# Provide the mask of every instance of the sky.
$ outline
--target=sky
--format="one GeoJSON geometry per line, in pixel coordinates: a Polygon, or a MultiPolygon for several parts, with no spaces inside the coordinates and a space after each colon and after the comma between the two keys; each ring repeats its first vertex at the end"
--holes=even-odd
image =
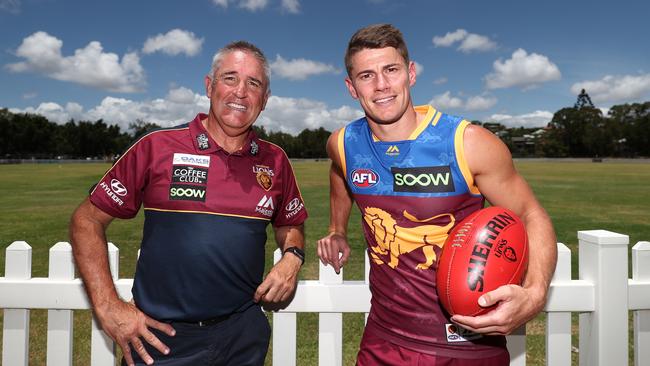
{"type": "Polygon", "coordinates": [[[417,70],[417,80],[411,91],[414,105],[430,104],[441,111],[473,120],[501,123],[509,127],[544,127],[559,109],[572,106],[584,87],[596,106],[606,112],[612,105],[650,101],[650,21],[650,2],[638,0],[600,1],[542,1],[306,0],[196,0],[184,1],[0,0],[0,106],[16,113],[38,113],[60,124],[70,120],[103,121],[126,128],[137,119],[166,127],[185,123],[209,108],[204,82],[215,52],[230,41],[247,40],[262,48],[271,66],[271,98],[256,123],[269,130],[296,134],[306,128],[334,130],[363,115],[362,110],[346,89],[343,58],[349,37],[359,28],[376,23],[391,23],[401,30],[417,70]]]}

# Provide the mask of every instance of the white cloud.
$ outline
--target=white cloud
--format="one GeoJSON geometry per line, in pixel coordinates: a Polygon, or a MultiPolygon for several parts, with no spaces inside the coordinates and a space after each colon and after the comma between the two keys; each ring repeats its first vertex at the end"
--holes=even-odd
{"type": "Polygon", "coordinates": [[[525,127],[527,128],[544,127],[550,122],[553,117],[553,112],[538,110],[527,114],[515,115],[516,116],[505,114],[494,114],[483,121],[486,122],[497,122],[509,128],[516,127],[525,127]]]}
{"type": "Polygon", "coordinates": [[[189,56],[196,56],[201,50],[204,39],[202,38],[197,38],[193,32],[179,29],[174,29],[165,34],[159,34],[146,40],[142,50],[146,54],[150,54],[159,51],[169,55],[176,55],[183,53],[189,56]]]}
{"type": "Polygon", "coordinates": [[[489,89],[507,88],[515,86],[519,86],[528,89],[534,87],[540,83],[561,79],[561,74],[559,68],[552,62],[546,56],[534,53],[528,54],[524,49],[518,49],[512,54],[512,58],[504,61],[500,59],[496,60],[493,64],[494,72],[485,76],[486,86],[489,89]]]}
{"type": "Polygon", "coordinates": [[[446,91],[445,93],[434,96],[428,103],[438,109],[453,109],[462,108],[464,104],[463,100],[458,97],[453,97],[449,91],[446,91]]]}
{"type": "Polygon", "coordinates": [[[282,78],[293,80],[303,80],[313,75],[323,74],[326,73],[337,74],[341,72],[341,71],[332,65],[325,64],[320,62],[309,60],[303,58],[290,60],[286,60],[279,55],[277,55],[275,61],[270,64],[273,75],[282,78]]]}
{"type": "MultiPolygon", "coordinates": [[[[71,119],[89,121],[95,121],[101,119],[110,124],[118,124],[123,131],[128,130],[130,124],[139,119],[148,122],[152,122],[164,127],[172,126],[184,123],[193,119],[197,113],[208,113],[210,102],[206,96],[196,93],[185,87],[170,89],[165,98],[142,101],[135,101],[124,98],[108,97],[104,98],[100,104],[86,111],[78,103],[67,103],[65,107],[53,102],[39,104],[38,108],[30,107],[24,109],[9,109],[14,113],[30,113],[41,114],[50,120],[61,124],[65,123],[71,119]]],[[[265,109],[255,123],[260,126],[264,126],[268,131],[280,131],[296,135],[304,129],[315,129],[322,127],[330,131],[341,127],[347,123],[363,116],[363,111],[347,106],[331,109],[323,102],[301,98],[302,99],[275,96],[271,96],[265,109]]]]}
{"type": "Polygon", "coordinates": [[[41,103],[37,108],[29,107],[23,110],[11,109],[13,113],[31,113],[40,114],[54,122],[63,124],[71,119],[89,121],[95,121],[101,119],[110,124],[118,124],[123,131],[128,130],[129,124],[139,119],[157,124],[163,127],[173,126],[187,122],[194,118],[198,112],[207,112],[209,108],[209,100],[206,96],[197,94],[186,88],[180,87],[169,91],[167,97],[141,101],[135,101],[124,98],[106,97],[99,104],[86,111],[78,103],[67,103],[65,107],[55,103],[41,103]]]}
{"type": "Polygon", "coordinates": [[[468,34],[466,38],[463,40],[458,48],[461,52],[468,53],[475,51],[489,51],[497,48],[496,42],[491,41],[488,37],[476,34],[468,34]]]}
{"type": "Polygon", "coordinates": [[[123,56],[121,62],[118,55],[104,52],[100,42],[92,41],[85,48],[76,50],[73,56],[65,56],[61,54],[62,41],[44,32],[39,31],[24,39],[22,43],[16,51],[16,55],[26,60],[4,66],[11,72],[35,72],[57,80],[72,82],[100,89],[116,92],[137,92],[143,90],[145,83],[144,71],[139,62],[139,56],[135,53],[128,53],[123,56]]]}
{"type": "Polygon", "coordinates": [[[444,110],[449,109],[460,109],[473,111],[476,110],[485,110],[490,108],[498,102],[497,98],[489,95],[468,96],[465,100],[460,96],[453,96],[450,91],[446,91],[445,93],[434,96],[428,103],[438,109],[444,110]]]}
{"type": "Polygon", "coordinates": [[[461,43],[457,49],[462,52],[467,53],[478,51],[489,51],[497,48],[497,44],[488,37],[486,36],[468,32],[464,29],[457,29],[456,31],[447,33],[443,36],[434,36],[432,41],[435,47],[449,47],[459,42],[461,43]]]}
{"type": "Polygon", "coordinates": [[[579,82],[572,85],[571,90],[574,94],[578,95],[582,89],[585,89],[594,102],[632,102],[639,101],[642,97],[647,96],[650,91],[650,74],[643,74],[639,75],[630,75],[616,76],[608,75],[599,80],[585,81],[579,82]]]}
{"type": "Polygon", "coordinates": [[[26,113],[42,115],[52,122],[63,124],[72,119],[78,120],[83,118],[83,107],[76,103],[70,102],[65,105],[67,106],[62,106],[56,103],[50,102],[40,103],[36,108],[32,107],[28,107],[24,110],[13,108],[8,109],[13,113],[26,113]]]}
{"type": "Polygon", "coordinates": [[[232,3],[236,3],[240,8],[243,8],[253,12],[259,10],[264,9],[268,4],[268,0],[212,0],[214,4],[221,7],[226,8],[232,3]]]}
{"type": "Polygon", "coordinates": [[[445,36],[434,36],[433,40],[433,44],[437,47],[449,47],[455,43],[461,41],[467,36],[468,32],[463,29],[458,29],[455,31],[446,33],[445,36]]]}
{"type": "Polygon", "coordinates": [[[328,109],[328,106],[323,102],[300,98],[295,98],[270,96],[266,108],[262,113],[256,123],[271,131],[280,131],[294,135],[306,128],[315,129],[322,127],[330,131],[340,128],[350,121],[360,118],[364,115],[362,111],[348,106],[343,106],[336,109],[328,109]]]}
{"type": "Polygon", "coordinates": [[[472,96],[468,98],[465,104],[465,108],[470,111],[479,110],[485,110],[490,108],[494,106],[498,101],[496,97],[479,95],[480,96],[472,96]]]}
{"type": "Polygon", "coordinates": [[[448,79],[446,77],[442,77],[433,81],[433,84],[437,85],[441,85],[447,83],[448,79]]]}
{"type": "Polygon", "coordinates": [[[282,8],[290,13],[295,14],[299,13],[300,11],[300,5],[298,0],[282,0],[282,8]]]}

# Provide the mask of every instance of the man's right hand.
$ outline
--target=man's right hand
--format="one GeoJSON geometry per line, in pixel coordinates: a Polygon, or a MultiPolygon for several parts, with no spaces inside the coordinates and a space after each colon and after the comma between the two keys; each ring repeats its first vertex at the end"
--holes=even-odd
{"type": "Polygon", "coordinates": [[[146,350],[142,341],[143,340],[150,344],[162,353],[167,355],[170,351],[169,348],[158,339],[148,328],[151,327],[159,330],[171,336],[175,336],[175,331],[170,324],[160,322],[151,318],[138,309],[134,303],[128,303],[121,300],[117,300],[105,306],[101,311],[98,308],[96,312],[104,332],[116,342],[122,350],[125,361],[130,366],[135,364],[131,355],[131,346],[135,350],[146,364],[149,365],[153,363],[153,359],[146,350]]]}
{"type": "Polygon", "coordinates": [[[347,263],[350,253],[350,248],[345,235],[336,232],[332,232],[317,242],[317,252],[321,262],[325,265],[332,265],[336,273],[340,273],[340,269],[347,263]]]}

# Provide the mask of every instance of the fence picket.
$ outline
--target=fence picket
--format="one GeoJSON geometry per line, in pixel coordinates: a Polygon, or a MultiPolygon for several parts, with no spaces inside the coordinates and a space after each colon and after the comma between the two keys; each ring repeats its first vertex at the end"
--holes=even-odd
{"type": "MultiPolygon", "coordinates": [[[[548,365],[567,366],[571,366],[571,312],[548,312],[546,320],[546,361],[548,365]]],[[[571,282],[571,250],[565,245],[558,242],[558,259],[552,283],[567,283],[571,282]]]]}
{"type": "MultiPolygon", "coordinates": [[[[319,313],[319,366],[342,366],[342,313],[319,313]]],[[[340,275],[337,275],[332,266],[325,266],[319,262],[319,281],[325,285],[334,285],[343,283],[343,269],[340,269],[340,275]]]]}
{"type": "MultiPolygon", "coordinates": [[[[98,320],[93,316],[91,332],[91,366],[115,366],[115,345],[111,338],[109,337],[102,331],[98,320]]],[[[109,267],[114,281],[117,281],[119,274],[119,250],[113,243],[109,242],[108,245],[108,253],[109,267]]]]}
{"type": "MultiPolygon", "coordinates": [[[[57,366],[62,365],[72,365],[73,337],[73,310],[58,310],[54,309],[48,311],[47,344],[47,365],[57,366]]],[[[49,273],[48,278],[54,280],[74,280],[75,270],[72,254],[72,250],[70,244],[66,242],[58,242],[49,250],[49,273]]]]}
{"type": "MultiPolygon", "coordinates": [[[[272,360],[272,364],[277,365],[296,366],[297,317],[295,313],[283,313],[273,312],[273,326],[272,341],[273,345],[272,360]]],[[[278,262],[282,256],[280,249],[274,251],[274,263],[278,262]]]]}
{"type": "MultiPolygon", "coordinates": [[[[29,358],[29,334],[30,312],[28,309],[5,309],[3,321],[3,347],[2,364],[6,365],[27,366],[29,358]]],[[[5,278],[15,280],[25,280],[31,278],[32,253],[32,248],[25,241],[15,241],[6,249],[5,264],[5,278]]],[[[13,294],[15,297],[19,294],[13,294]]]]}
{"type": "MultiPolygon", "coordinates": [[[[636,310],[634,313],[634,347],[635,351],[634,366],[642,366],[647,364],[650,359],[650,310],[636,310]]],[[[644,241],[636,244],[632,249],[632,269],[633,273],[632,278],[635,281],[644,281],[650,284],[650,242],[644,241]]],[[[649,308],[650,296],[650,291],[639,291],[644,297],[646,301],[645,308],[649,308]]]]}

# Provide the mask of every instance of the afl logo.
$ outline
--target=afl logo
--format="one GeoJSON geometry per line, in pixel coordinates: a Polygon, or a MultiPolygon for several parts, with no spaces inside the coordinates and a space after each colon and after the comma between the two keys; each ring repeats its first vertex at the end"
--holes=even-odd
{"type": "Polygon", "coordinates": [[[361,188],[368,188],[372,187],[378,183],[379,177],[373,170],[369,169],[355,169],[351,175],[351,180],[354,186],[361,188]]]}
{"type": "Polygon", "coordinates": [[[111,188],[116,195],[120,196],[124,196],[127,194],[127,190],[125,186],[118,180],[116,179],[112,179],[111,182],[111,188]]]}

